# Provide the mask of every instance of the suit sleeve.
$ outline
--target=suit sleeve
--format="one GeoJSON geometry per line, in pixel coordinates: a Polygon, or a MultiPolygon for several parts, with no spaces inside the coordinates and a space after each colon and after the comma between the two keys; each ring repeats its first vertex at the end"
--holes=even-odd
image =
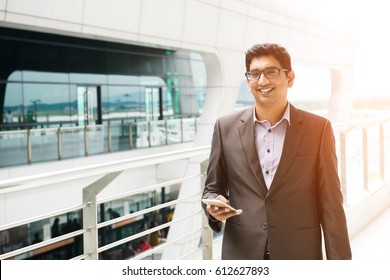
{"type": "Polygon", "coordinates": [[[318,165],[319,201],[325,244],[326,254],[328,259],[351,259],[351,252],[348,234],[347,225],[343,204],[343,199],[340,187],[340,182],[338,174],[337,161],[333,131],[330,122],[326,121],[323,131],[319,154],[318,165]]]}
{"type": "MultiPolygon", "coordinates": [[[[209,163],[207,171],[207,175],[205,183],[205,187],[203,193],[203,198],[208,198],[208,199],[217,197],[218,195],[222,195],[228,199],[226,168],[225,162],[223,154],[223,147],[220,130],[220,120],[217,120],[214,127],[214,131],[213,135],[210,155],[209,159],[209,163]]],[[[212,229],[217,232],[220,232],[222,228],[222,223],[211,216],[206,210],[206,205],[202,202],[202,206],[209,220],[209,224],[212,229]]]]}

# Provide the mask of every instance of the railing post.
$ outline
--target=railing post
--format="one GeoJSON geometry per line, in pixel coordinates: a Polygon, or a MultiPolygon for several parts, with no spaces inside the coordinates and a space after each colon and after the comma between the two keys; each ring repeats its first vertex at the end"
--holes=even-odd
{"type": "Polygon", "coordinates": [[[27,156],[28,164],[31,164],[32,162],[32,151],[31,134],[31,129],[28,129],[27,132],[27,156]]]}
{"type": "MultiPolygon", "coordinates": [[[[202,240],[203,256],[203,260],[212,260],[213,258],[213,234],[212,230],[208,224],[208,219],[204,213],[202,216],[202,225],[203,229],[202,234],[202,240]]],[[[206,178],[206,174],[208,165],[208,160],[204,160],[206,161],[201,162],[201,189],[203,190],[206,178]]]]}
{"type": "Polygon", "coordinates": [[[88,156],[88,128],[86,125],[84,128],[84,144],[85,152],[85,156],[88,156]]]}
{"type": "Polygon", "coordinates": [[[132,123],[130,123],[128,124],[129,130],[129,149],[131,150],[133,147],[133,138],[132,127],[132,123]]]}
{"type": "Polygon", "coordinates": [[[346,184],[347,186],[346,177],[346,133],[342,132],[340,134],[340,173],[341,189],[343,196],[344,201],[344,205],[347,205],[347,189],[346,184]]]}
{"type": "Polygon", "coordinates": [[[58,127],[57,134],[57,145],[58,155],[58,159],[61,160],[62,158],[62,138],[61,127],[58,127]]]}
{"type": "Polygon", "coordinates": [[[369,187],[368,168],[368,145],[367,132],[367,128],[365,127],[362,128],[363,144],[362,142],[363,146],[363,178],[364,190],[367,191],[368,191],[369,187]]]}
{"type": "Polygon", "coordinates": [[[108,145],[108,152],[111,153],[112,151],[112,139],[111,128],[110,121],[107,125],[108,145]]]}
{"type": "Polygon", "coordinates": [[[121,174],[121,171],[118,172],[110,173],[88,186],[83,189],[83,203],[89,206],[83,209],[83,228],[88,230],[84,235],[83,241],[84,247],[84,254],[88,254],[87,260],[98,260],[98,233],[97,200],[97,195],[106,187],[118,176],[121,174]]]}

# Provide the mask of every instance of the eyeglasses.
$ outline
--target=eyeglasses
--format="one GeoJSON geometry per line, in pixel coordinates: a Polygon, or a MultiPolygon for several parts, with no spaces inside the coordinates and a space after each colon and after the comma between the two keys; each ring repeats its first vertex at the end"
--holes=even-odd
{"type": "Polygon", "coordinates": [[[280,69],[276,67],[270,67],[268,68],[267,68],[262,71],[258,70],[254,70],[246,72],[245,74],[246,78],[250,81],[256,81],[260,79],[262,72],[266,78],[269,79],[277,78],[279,76],[280,72],[280,71],[284,71],[288,72],[288,70],[286,69],[280,69]]]}

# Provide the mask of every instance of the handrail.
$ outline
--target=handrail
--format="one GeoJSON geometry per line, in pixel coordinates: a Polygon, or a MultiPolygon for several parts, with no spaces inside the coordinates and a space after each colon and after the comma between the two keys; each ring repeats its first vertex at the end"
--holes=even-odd
{"type": "Polygon", "coordinates": [[[39,175],[32,175],[0,181],[0,194],[1,194],[30,189],[36,187],[40,187],[53,184],[65,182],[72,180],[80,179],[120,171],[137,167],[142,167],[150,165],[154,165],[179,159],[199,156],[207,154],[209,151],[209,146],[205,146],[203,147],[197,147],[184,150],[162,153],[155,155],[144,156],[128,159],[119,160],[112,162],[108,162],[91,165],[63,170],[38,174],[39,175]]]}
{"type": "Polygon", "coordinates": [[[36,216],[32,218],[21,220],[20,221],[7,224],[3,225],[0,225],[0,231],[10,228],[16,227],[34,222],[42,220],[53,217],[62,215],[67,213],[72,212],[78,211],[83,209],[88,206],[85,204],[75,206],[71,207],[58,211],[48,213],[44,215],[36,216]]]}
{"type": "Polygon", "coordinates": [[[82,229],[66,234],[64,234],[58,237],[53,238],[49,240],[44,241],[34,244],[18,249],[12,251],[4,254],[0,255],[0,259],[6,259],[11,258],[24,253],[30,252],[30,251],[44,247],[48,245],[54,244],[58,242],[66,240],[72,237],[78,236],[78,235],[86,233],[89,229],[82,229]]]}
{"type": "MultiPolygon", "coordinates": [[[[97,225],[97,228],[102,228],[106,226],[115,224],[116,223],[134,218],[138,216],[152,212],[169,206],[172,206],[178,203],[178,202],[182,202],[194,197],[200,196],[200,194],[195,194],[193,195],[187,196],[183,198],[179,199],[177,199],[167,202],[142,210],[116,218],[108,221],[102,222],[97,225]]],[[[100,200],[98,204],[101,204],[100,200]]]]}

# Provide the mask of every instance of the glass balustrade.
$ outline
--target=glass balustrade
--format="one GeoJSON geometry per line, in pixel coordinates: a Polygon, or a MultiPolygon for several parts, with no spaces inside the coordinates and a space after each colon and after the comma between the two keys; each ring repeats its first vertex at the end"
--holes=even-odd
{"type": "Polygon", "coordinates": [[[26,129],[0,131],[0,168],[3,167],[58,160],[115,152],[125,151],[134,149],[155,147],[194,141],[197,127],[197,118],[185,118],[181,119],[162,120],[126,123],[127,122],[117,122],[110,124],[83,126],[48,127],[42,124],[26,129]]]}

